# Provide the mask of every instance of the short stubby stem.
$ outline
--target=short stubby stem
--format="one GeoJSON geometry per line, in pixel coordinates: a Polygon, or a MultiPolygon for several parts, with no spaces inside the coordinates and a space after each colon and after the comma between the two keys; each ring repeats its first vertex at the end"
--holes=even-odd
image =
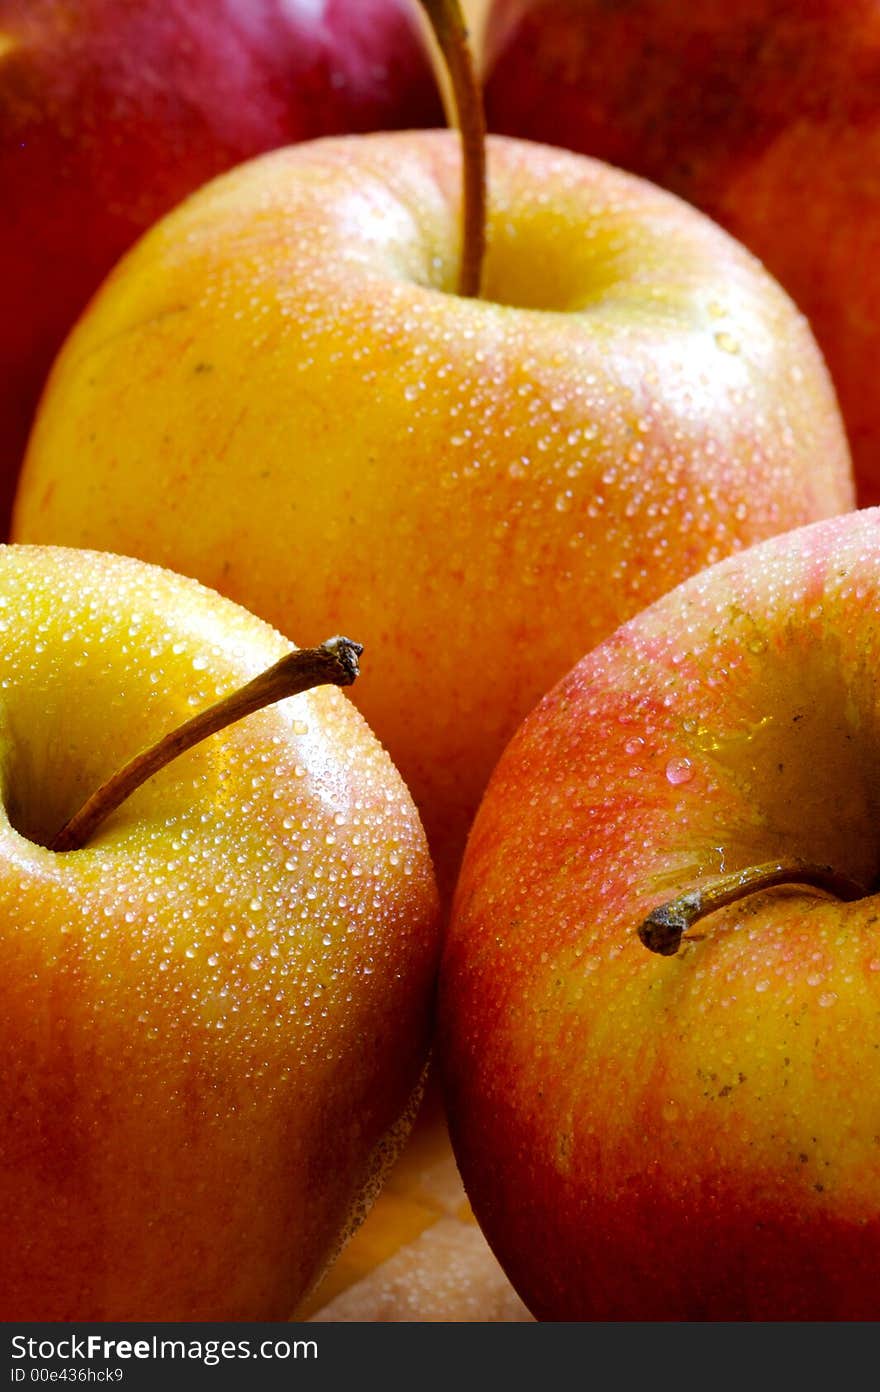
{"type": "Polygon", "coordinates": [[[719,878],[698,889],[687,892],[655,908],[639,926],[638,935],[644,946],[654,953],[671,957],[678,952],[683,936],[701,919],[721,908],[761,891],[781,886],[816,888],[842,901],[850,902],[864,897],[868,892],[865,886],[829,866],[823,866],[797,861],[767,863],[747,868],[719,878]]]}
{"type": "Polygon", "coordinates": [[[193,717],[131,760],[91,795],[75,815],[66,822],[48,848],[57,852],[82,849],[105,818],[149,778],[174,759],[206,738],[266,706],[321,685],[347,686],[353,683],[359,674],[358,660],[363,650],[362,645],[339,635],[314,648],[296,649],[242,687],[193,717]]]}
{"type": "Polygon", "coordinates": [[[457,124],[462,146],[462,244],[458,291],[462,297],[474,298],[480,295],[486,246],[486,128],[482,94],[468,37],[468,32],[459,0],[420,0],[436,38],[449,74],[457,124]]]}

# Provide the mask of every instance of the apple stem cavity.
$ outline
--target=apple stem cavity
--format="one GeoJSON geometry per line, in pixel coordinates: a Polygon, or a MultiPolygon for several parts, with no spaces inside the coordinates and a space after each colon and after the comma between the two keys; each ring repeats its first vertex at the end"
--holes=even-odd
{"type": "Polygon", "coordinates": [[[671,957],[678,952],[683,937],[700,919],[732,903],[764,890],[787,885],[819,889],[840,900],[850,902],[865,897],[867,889],[852,878],[832,868],[798,861],[767,863],[747,868],[717,879],[707,886],[687,892],[656,907],[638,927],[638,935],[643,945],[654,953],[671,957]]]}
{"type": "Polygon", "coordinates": [[[467,298],[478,298],[481,292],[486,245],[487,176],[486,171],[486,123],[480,82],[477,75],[467,27],[459,0],[420,0],[441,51],[450,80],[456,122],[462,144],[462,245],[457,294],[467,298]]]}
{"type": "Polygon", "coordinates": [[[74,816],[67,821],[50,844],[49,849],[60,852],[83,848],[104,819],[148,779],[175,758],[211,735],[271,704],[321,685],[349,686],[357,679],[362,645],[346,637],[336,636],[313,648],[296,649],[242,687],[191,718],[132,759],[93,793],[74,816]]]}

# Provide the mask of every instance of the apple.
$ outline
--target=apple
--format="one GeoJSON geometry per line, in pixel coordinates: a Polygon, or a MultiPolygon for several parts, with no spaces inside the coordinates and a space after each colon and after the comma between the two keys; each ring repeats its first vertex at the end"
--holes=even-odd
{"type": "Polygon", "coordinates": [[[880,509],[867,509],[773,538],[694,576],[595,647],[529,714],[496,766],[468,843],[441,968],[439,1042],[453,1145],[472,1206],[495,1252],[531,1312],[544,1320],[876,1320],[880,1312],[880,1147],[873,1100],[880,1088],[880,948],[877,937],[879,737],[875,674],[880,655],[880,509]]]}
{"type": "Polygon", "coordinates": [[[715,0],[697,6],[678,0],[630,0],[622,5],[603,0],[492,0],[486,22],[486,111],[490,129],[559,145],[602,158],[664,185],[704,210],[756,253],[807,314],[831,370],[847,426],[861,504],[880,503],[880,415],[873,368],[880,349],[880,188],[880,4],[872,0],[715,0]]]}
{"type": "Polygon", "coordinates": [[[195,582],[137,561],[70,548],[0,547],[0,718],[3,730],[3,796],[0,811],[0,1228],[0,1315],[11,1321],[272,1320],[287,1318],[362,1212],[409,1123],[427,1054],[438,945],[436,888],[419,818],[398,773],[349,700],[328,687],[299,694],[213,735],[146,781],[84,841],[57,835],[86,797],[138,751],[287,653],[291,645],[265,623],[195,582]]]}
{"type": "Polygon", "coordinates": [[[527,710],[589,647],[686,575],[754,540],[853,506],[849,455],[827,372],[804,319],[750,255],[694,209],[645,182],[593,161],[530,143],[495,138],[488,145],[490,208],[482,300],[457,294],[461,160],[453,132],[370,134],[315,141],[253,160],[208,185],[148,233],[112,274],[56,360],[29,447],[13,516],[16,540],[88,546],[136,555],[199,577],[287,632],[349,628],[364,640],[372,659],[352,696],[392,756],[422,812],[443,894],[450,893],[466,834],[492,765],[527,710]]]}
{"type": "Polygon", "coordinates": [[[199,185],[223,170],[263,150],[321,134],[440,124],[443,112],[411,0],[141,0],[0,0],[0,186],[3,190],[0,254],[6,269],[0,315],[0,536],[5,536],[14,487],[35,405],[52,359],[67,332],[112,264],[152,222],[199,185]]]}

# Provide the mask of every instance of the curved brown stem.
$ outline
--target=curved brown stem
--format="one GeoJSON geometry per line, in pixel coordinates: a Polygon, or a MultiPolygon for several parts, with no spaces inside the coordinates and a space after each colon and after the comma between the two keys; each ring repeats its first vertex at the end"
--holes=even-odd
{"type": "Polygon", "coordinates": [[[463,234],[458,293],[465,297],[478,297],[481,289],[486,245],[486,131],[481,89],[469,41],[467,28],[459,0],[420,0],[441,50],[450,78],[457,126],[461,137],[463,175],[462,202],[463,234]]]}
{"type": "Polygon", "coordinates": [[[50,849],[60,852],[82,848],[105,818],[145,781],[176,757],[211,735],[266,706],[319,685],[349,686],[359,675],[358,659],[363,650],[362,645],[338,635],[315,648],[295,650],[241,688],[193,717],[131,760],[89,797],[76,814],[65,823],[50,845],[50,849]]]}
{"type": "Polygon", "coordinates": [[[700,919],[721,908],[757,892],[782,885],[797,885],[818,888],[841,900],[850,902],[865,896],[868,891],[863,885],[829,866],[820,866],[798,861],[767,863],[741,870],[720,878],[701,888],[688,892],[655,908],[638,928],[639,939],[650,951],[667,956],[675,955],[679,949],[683,935],[700,919]]]}

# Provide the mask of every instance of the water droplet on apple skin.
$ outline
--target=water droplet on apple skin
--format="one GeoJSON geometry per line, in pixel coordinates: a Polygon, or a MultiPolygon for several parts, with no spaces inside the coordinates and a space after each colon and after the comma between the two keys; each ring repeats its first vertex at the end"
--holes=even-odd
{"type": "Polygon", "coordinates": [[[679,786],[689,783],[694,775],[693,767],[690,759],[682,756],[676,756],[669,759],[665,767],[665,775],[668,782],[673,786],[679,786]]]}

